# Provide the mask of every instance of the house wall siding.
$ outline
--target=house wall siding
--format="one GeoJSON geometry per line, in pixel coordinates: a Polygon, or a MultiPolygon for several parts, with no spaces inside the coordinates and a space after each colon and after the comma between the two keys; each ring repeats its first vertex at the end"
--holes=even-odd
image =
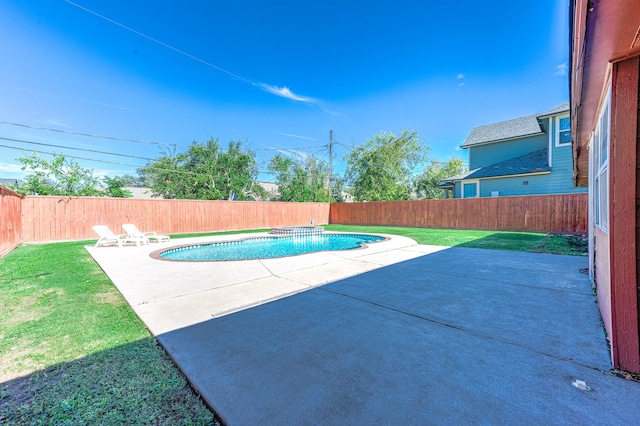
{"type": "Polygon", "coordinates": [[[595,242],[594,246],[595,256],[594,260],[595,272],[594,270],[597,295],[598,306],[600,310],[604,325],[611,348],[613,347],[611,340],[613,335],[611,294],[610,281],[610,243],[608,233],[597,226],[594,231],[595,242]]]}
{"type": "Polygon", "coordinates": [[[637,166],[636,158],[638,131],[638,107],[640,76],[640,59],[636,57],[614,64],[612,72],[611,112],[609,167],[609,222],[610,244],[610,277],[612,328],[611,342],[614,367],[640,374],[640,333],[637,276],[636,236],[637,220],[636,178],[637,166]]]}
{"type": "Polygon", "coordinates": [[[588,192],[588,188],[575,188],[570,177],[564,180],[556,178],[553,174],[548,174],[544,175],[534,175],[480,180],[480,197],[490,197],[492,191],[499,191],[499,196],[510,196],[533,195],[583,193],[588,192]],[[526,186],[523,182],[527,182],[526,186]]]}
{"type": "Polygon", "coordinates": [[[494,164],[524,155],[525,154],[543,149],[548,146],[548,137],[546,133],[538,136],[525,138],[517,140],[512,140],[473,147],[469,148],[469,170],[473,170],[477,168],[494,164]]]}
{"type": "Polygon", "coordinates": [[[555,147],[555,142],[553,145],[551,157],[552,157],[552,172],[550,176],[549,184],[553,189],[554,191],[575,192],[588,192],[588,187],[576,188],[573,182],[573,161],[572,146],[565,146],[555,147]]]}
{"type": "MultiPolygon", "coordinates": [[[[546,185],[549,181],[549,175],[531,175],[527,176],[510,177],[491,179],[485,179],[480,181],[480,197],[490,197],[493,191],[498,191],[500,196],[517,196],[539,194],[549,194],[554,192],[549,190],[546,185]]],[[[556,193],[571,193],[571,191],[558,192],[556,193]]]]}

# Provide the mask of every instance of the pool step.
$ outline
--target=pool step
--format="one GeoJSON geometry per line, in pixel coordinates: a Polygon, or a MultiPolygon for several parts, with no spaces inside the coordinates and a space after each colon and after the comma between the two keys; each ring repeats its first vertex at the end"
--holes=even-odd
{"type": "Polygon", "coordinates": [[[286,226],[280,227],[272,228],[271,234],[278,235],[318,235],[324,233],[324,227],[320,226],[286,226]]]}

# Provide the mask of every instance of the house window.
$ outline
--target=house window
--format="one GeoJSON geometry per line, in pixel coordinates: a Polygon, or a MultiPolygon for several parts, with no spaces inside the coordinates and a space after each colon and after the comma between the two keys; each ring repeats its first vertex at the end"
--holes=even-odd
{"type": "Polygon", "coordinates": [[[594,195],[593,199],[596,225],[605,230],[608,230],[609,208],[609,187],[608,162],[610,131],[610,95],[608,95],[603,106],[596,129],[593,135],[592,144],[593,151],[594,195]]]}
{"type": "Polygon", "coordinates": [[[566,146],[571,145],[571,128],[570,117],[567,115],[565,116],[556,117],[556,146],[566,146]]]}
{"type": "Polygon", "coordinates": [[[461,198],[474,198],[479,196],[478,191],[478,182],[476,181],[474,182],[467,182],[462,184],[463,193],[463,197],[461,198]]]}

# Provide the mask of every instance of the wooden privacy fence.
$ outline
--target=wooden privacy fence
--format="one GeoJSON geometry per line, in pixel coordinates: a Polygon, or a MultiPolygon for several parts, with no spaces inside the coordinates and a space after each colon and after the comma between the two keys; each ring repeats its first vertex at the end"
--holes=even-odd
{"type": "Polygon", "coordinates": [[[587,235],[587,213],[588,193],[575,194],[459,199],[398,201],[353,203],[337,203],[331,205],[329,222],[333,224],[380,225],[429,228],[518,231],[565,233],[587,235]]]}
{"type": "Polygon", "coordinates": [[[154,231],[164,234],[267,228],[279,226],[310,224],[313,219],[317,224],[328,224],[329,203],[298,203],[217,201],[111,198],[44,196],[26,196],[22,204],[22,228],[24,242],[35,242],[88,239],[97,239],[97,234],[92,230],[92,225],[108,225],[115,234],[123,233],[122,224],[133,223],[142,231],[154,231]]]}
{"type": "Polygon", "coordinates": [[[6,188],[0,186],[0,258],[22,242],[22,229],[21,225],[22,207],[22,196],[6,188]]]}
{"type": "Polygon", "coordinates": [[[91,239],[98,238],[91,226],[100,224],[107,225],[116,233],[122,233],[122,224],[133,223],[143,230],[153,230],[165,234],[265,228],[280,226],[309,224],[313,220],[318,224],[332,223],[337,224],[377,225],[435,228],[546,232],[587,234],[587,194],[573,194],[515,197],[351,203],[296,203],[217,201],[136,199],[46,196],[29,196],[23,197],[0,186],[0,256],[22,242],[36,242],[91,239]]]}

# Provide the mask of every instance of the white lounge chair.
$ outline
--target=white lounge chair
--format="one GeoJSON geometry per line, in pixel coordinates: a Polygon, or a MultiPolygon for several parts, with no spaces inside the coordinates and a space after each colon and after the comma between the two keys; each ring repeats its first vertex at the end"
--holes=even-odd
{"type": "Polygon", "coordinates": [[[170,237],[166,235],[157,235],[156,231],[143,232],[138,229],[136,225],[132,224],[123,224],[122,226],[128,236],[135,238],[140,238],[148,240],[146,241],[154,240],[158,242],[165,242],[170,240],[170,237]]]}
{"type": "Polygon", "coordinates": [[[132,237],[128,235],[124,234],[117,235],[112,232],[108,226],[104,225],[97,225],[93,227],[94,231],[100,236],[95,246],[96,248],[102,245],[107,245],[112,243],[116,243],[120,247],[126,243],[134,243],[137,247],[144,243],[149,243],[148,239],[137,237],[132,237]]]}

